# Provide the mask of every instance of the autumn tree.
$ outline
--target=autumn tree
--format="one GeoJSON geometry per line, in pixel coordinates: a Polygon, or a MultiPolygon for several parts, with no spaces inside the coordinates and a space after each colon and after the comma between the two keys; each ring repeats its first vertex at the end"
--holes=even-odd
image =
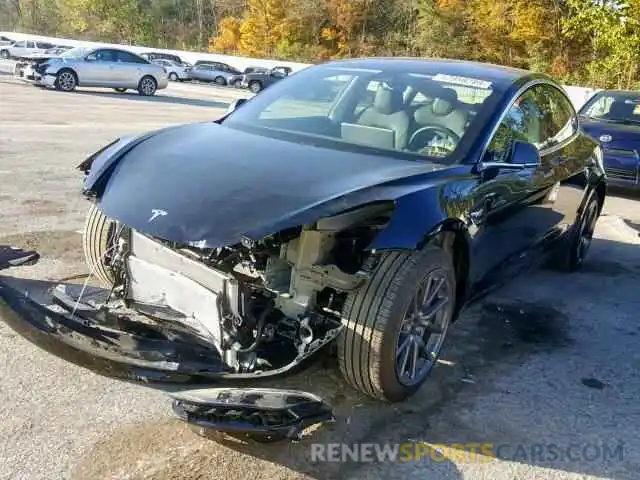
{"type": "Polygon", "coordinates": [[[218,35],[210,39],[209,44],[209,51],[217,53],[228,54],[237,53],[239,49],[241,37],[241,20],[233,17],[224,17],[218,25],[218,35]]]}

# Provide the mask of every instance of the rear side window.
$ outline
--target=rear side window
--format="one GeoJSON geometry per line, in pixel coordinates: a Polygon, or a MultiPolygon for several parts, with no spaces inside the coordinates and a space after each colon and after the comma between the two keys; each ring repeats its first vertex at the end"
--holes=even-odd
{"type": "Polygon", "coordinates": [[[147,61],[129,52],[121,51],[116,52],[116,61],[120,62],[129,63],[139,63],[137,64],[147,63],[147,61]]]}

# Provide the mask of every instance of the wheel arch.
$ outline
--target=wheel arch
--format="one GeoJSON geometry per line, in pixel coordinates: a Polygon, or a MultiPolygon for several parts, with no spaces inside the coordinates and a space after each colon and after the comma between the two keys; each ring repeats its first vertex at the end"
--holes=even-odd
{"type": "Polygon", "coordinates": [[[451,216],[442,208],[442,204],[438,189],[426,189],[409,194],[396,200],[394,212],[389,222],[368,247],[369,251],[402,250],[421,250],[429,245],[436,245],[442,248],[451,256],[456,276],[456,305],[454,313],[454,320],[456,319],[467,299],[467,295],[470,290],[471,250],[471,240],[467,224],[460,218],[451,216]]]}

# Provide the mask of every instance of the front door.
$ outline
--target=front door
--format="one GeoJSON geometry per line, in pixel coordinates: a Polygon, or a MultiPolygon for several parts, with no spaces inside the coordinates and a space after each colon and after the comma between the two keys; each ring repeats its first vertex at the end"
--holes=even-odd
{"type": "Polygon", "coordinates": [[[538,105],[535,94],[537,85],[524,92],[509,108],[488,146],[480,165],[486,165],[487,169],[480,167],[476,186],[472,196],[472,207],[470,215],[474,264],[470,275],[478,290],[483,290],[497,283],[510,272],[516,272],[526,263],[534,247],[554,233],[563,221],[563,214],[553,209],[558,187],[553,163],[554,153],[544,143],[544,132],[549,131],[550,114],[544,105],[538,105]],[[540,164],[529,165],[516,169],[509,164],[521,163],[513,149],[515,142],[526,142],[534,145],[540,151],[540,164]]]}

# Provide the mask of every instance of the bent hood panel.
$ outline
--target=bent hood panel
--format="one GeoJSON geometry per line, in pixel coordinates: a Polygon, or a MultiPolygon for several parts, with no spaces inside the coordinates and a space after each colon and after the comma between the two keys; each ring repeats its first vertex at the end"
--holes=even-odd
{"type": "Polygon", "coordinates": [[[364,203],[384,199],[392,199],[417,187],[414,182],[404,187],[395,181],[441,168],[429,163],[407,161],[340,151],[269,138],[210,123],[162,131],[138,144],[116,162],[100,198],[100,205],[105,214],[139,231],[164,239],[184,243],[197,242],[210,248],[237,243],[243,235],[256,238],[364,203]]]}

